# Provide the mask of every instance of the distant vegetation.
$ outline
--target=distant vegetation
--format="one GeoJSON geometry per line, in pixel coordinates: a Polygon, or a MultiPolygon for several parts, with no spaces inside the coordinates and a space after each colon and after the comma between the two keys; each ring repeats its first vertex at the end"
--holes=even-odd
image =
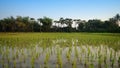
{"type": "Polygon", "coordinates": [[[6,18],[0,20],[0,32],[111,32],[120,33],[120,25],[119,27],[120,23],[119,25],[120,19],[120,15],[118,14],[112,18],[108,19],[110,20],[102,21],[98,19],[94,19],[86,21],[85,20],[77,19],[65,18],[61,18],[57,21],[47,17],[39,18],[36,20],[33,18],[27,17],[17,16],[15,19],[13,16],[6,18]],[[73,22],[75,23],[75,27],[72,27],[73,22]]]}

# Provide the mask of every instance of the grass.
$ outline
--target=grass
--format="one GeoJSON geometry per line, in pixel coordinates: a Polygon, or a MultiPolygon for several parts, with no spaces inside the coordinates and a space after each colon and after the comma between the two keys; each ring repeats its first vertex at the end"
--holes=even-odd
{"type": "Polygon", "coordinates": [[[6,68],[11,66],[9,65],[13,65],[14,66],[10,68],[16,68],[18,64],[16,64],[16,61],[20,63],[24,63],[29,66],[30,65],[31,65],[32,68],[36,68],[36,65],[39,64],[39,66],[44,64],[44,68],[57,68],[55,67],[61,68],[65,68],[64,66],[66,63],[73,68],[75,68],[79,65],[83,66],[83,68],[89,67],[90,68],[96,68],[96,66],[100,67],[101,68],[104,66],[104,67],[109,68],[109,66],[113,68],[119,68],[120,66],[120,34],[118,33],[0,33],[0,60],[3,60],[1,61],[0,62],[0,67],[6,68]],[[52,56],[56,56],[56,58],[54,57],[50,57],[52,56]],[[54,67],[48,67],[52,65],[54,67]],[[9,63],[14,62],[11,64],[9,63]],[[43,58],[40,57],[45,57],[43,58]],[[27,62],[30,62],[30,64],[29,63],[27,62]],[[38,60],[39,59],[41,60],[38,60]],[[29,64],[26,64],[27,63],[29,64]],[[4,65],[5,64],[7,65],[4,65]]]}
{"type": "Polygon", "coordinates": [[[39,44],[37,43],[43,44],[40,46],[47,45],[45,46],[50,46],[53,39],[54,40],[60,39],[64,39],[68,40],[67,42],[57,43],[59,44],[63,44],[63,46],[71,46],[66,44],[66,43],[70,44],[72,43],[68,41],[72,41],[72,39],[74,40],[78,40],[78,44],[76,45],[107,45],[114,48],[115,49],[120,49],[119,44],[120,46],[120,34],[116,33],[0,33],[0,45],[4,45],[5,47],[5,45],[10,46],[25,47],[23,46],[29,47],[33,45],[31,44],[39,44]],[[50,42],[46,44],[45,42],[50,42]]]}

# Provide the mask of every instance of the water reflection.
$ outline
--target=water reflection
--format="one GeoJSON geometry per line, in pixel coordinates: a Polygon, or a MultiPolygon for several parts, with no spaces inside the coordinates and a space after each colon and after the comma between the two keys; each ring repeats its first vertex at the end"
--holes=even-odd
{"type": "MultiPolygon", "coordinates": [[[[74,45],[77,41],[73,42],[75,43],[71,43],[74,44],[68,47],[62,47],[59,45],[52,46],[46,47],[42,47],[38,45],[35,45],[32,47],[27,48],[11,47],[4,46],[0,47],[0,68],[8,68],[6,67],[13,68],[41,68],[47,67],[52,68],[61,67],[62,65],[62,68],[72,68],[74,66],[78,67],[76,68],[82,67],[80,68],[85,68],[89,67],[100,68],[98,67],[104,68],[105,66],[109,68],[111,67],[115,68],[119,68],[120,66],[120,62],[119,64],[120,58],[120,50],[116,51],[112,48],[102,45],[96,46],[82,45],[78,46],[74,45]]],[[[64,42],[68,41],[66,40],[58,40],[54,41],[53,39],[53,42],[54,44],[64,42]]]]}

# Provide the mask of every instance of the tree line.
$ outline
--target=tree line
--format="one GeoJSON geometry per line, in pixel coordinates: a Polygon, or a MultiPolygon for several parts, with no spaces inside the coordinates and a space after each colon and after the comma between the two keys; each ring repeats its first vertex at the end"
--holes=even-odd
{"type": "Polygon", "coordinates": [[[104,21],[102,21],[98,19],[91,19],[87,21],[79,19],[63,18],[62,17],[58,20],[54,20],[48,17],[39,18],[36,20],[33,18],[27,17],[17,16],[15,19],[13,16],[5,18],[0,20],[0,32],[115,32],[119,33],[120,31],[120,25],[119,27],[120,23],[119,25],[120,21],[120,15],[118,14],[116,14],[116,15],[108,20],[104,21]],[[74,22],[74,27],[72,27],[72,26],[74,22]]]}

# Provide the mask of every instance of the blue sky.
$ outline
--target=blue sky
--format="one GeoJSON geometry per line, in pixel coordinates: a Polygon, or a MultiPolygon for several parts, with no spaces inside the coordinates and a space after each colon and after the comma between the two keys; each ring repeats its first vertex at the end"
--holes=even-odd
{"type": "Polygon", "coordinates": [[[109,18],[114,16],[114,15],[118,13],[120,14],[120,0],[0,0],[0,19],[11,16],[15,16],[14,17],[21,15],[19,16],[29,16],[37,19],[38,18],[45,16],[50,17],[54,19],[59,19],[60,17],[77,19],[77,18],[86,20],[91,19],[96,19],[96,18],[98,19],[105,20],[109,18]]]}

